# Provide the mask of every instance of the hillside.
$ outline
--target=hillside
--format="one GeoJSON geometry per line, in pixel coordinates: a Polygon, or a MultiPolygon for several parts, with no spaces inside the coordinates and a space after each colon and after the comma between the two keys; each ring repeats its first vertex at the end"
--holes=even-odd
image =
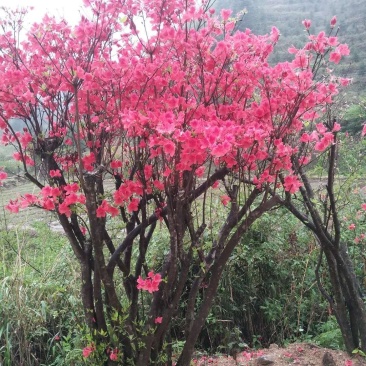
{"type": "Polygon", "coordinates": [[[338,74],[353,78],[354,82],[352,88],[353,92],[364,93],[366,82],[366,48],[365,44],[366,32],[366,0],[350,0],[346,2],[337,0],[230,0],[216,0],[215,9],[232,8],[235,14],[246,7],[247,12],[240,25],[241,29],[250,28],[254,33],[263,34],[270,32],[272,26],[276,26],[281,31],[281,38],[272,61],[277,62],[285,59],[289,56],[287,52],[288,47],[292,45],[300,45],[305,42],[306,36],[301,22],[305,19],[312,20],[311,32],[316,32],[329,29],[329,21],[333,15],[337,15],[339,29],[338,34],[342,42],[348,43],[352,53],[337,69],[338,74]]]}

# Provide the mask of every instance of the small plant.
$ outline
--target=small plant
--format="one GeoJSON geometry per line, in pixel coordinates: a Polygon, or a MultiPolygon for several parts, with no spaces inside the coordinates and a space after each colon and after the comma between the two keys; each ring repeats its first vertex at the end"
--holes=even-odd
{"type": "Polygon", "coordinates": [[[314,336],[314,341],[318,344],[323,347],[334,349],[344,349],[344,343],[342,337],[341,332],[338,326],[335,318],[332,315],[325,323],[320,326],[318,331],[319,333],[315,338],[314,336]]]}
{"type": "Polygon", "coordinates": [[[366,358],[366,353],[361,350],[357,348],[358,349],[353,350],[352,353],[352,354],[361,356],[365,358],[366,358]]]}

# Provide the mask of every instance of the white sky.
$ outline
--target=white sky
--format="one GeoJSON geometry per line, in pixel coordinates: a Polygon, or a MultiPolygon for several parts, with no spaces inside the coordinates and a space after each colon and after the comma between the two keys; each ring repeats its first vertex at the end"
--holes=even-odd
{"type": "Polygon", "coordinates": [[[26,21],[31,23],[40,21],[45,13],[52,14],[58,16],[63,16],[70,23],[75,23],[79,17],[79,11],[82,4],[82,0],[0,0],[0,6],[4,6],[14,8],[18,6],[24,7],[25,6],[32,6],[35,8],[26,16],[26,21]]]}

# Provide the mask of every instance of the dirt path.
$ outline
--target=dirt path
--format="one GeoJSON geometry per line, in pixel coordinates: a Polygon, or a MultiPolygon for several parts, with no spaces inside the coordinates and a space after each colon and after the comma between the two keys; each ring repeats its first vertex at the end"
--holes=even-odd
{"type": "Polygon", "coordinates": [[[333,350],[322,348],[310,343],[298,343],[289,345],[285,348],[280,348],[276,345],[271,345],[270,349],[265,349],[257,351],[252,351],[248,350],[232,356],[214,356],[210,357],[206,356],[193,360],[193,365],[198,366],[208,366],[212,365],[229,366],[263,366],[267,365],[280,366],[290,365],[307,366],[366,366],[366,358],[357,355],[352,358],[344,352],[337,350],[333,350]]]}

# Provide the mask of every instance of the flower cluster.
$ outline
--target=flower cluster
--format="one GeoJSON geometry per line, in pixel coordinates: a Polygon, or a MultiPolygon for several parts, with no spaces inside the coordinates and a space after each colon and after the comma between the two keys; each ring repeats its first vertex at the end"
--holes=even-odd
{"type": "Polygon", "coordinates": [[[96,349],[94,344],[92,344],[84,348],[83,349],[82,354],[84,358],[88,358],[95,350],[96,349]]]}
{"type": "Polygon", "coordinates": [[[107,351],[109,355],[110,360],[115,361],[117,361],[119,357],[119,352],[118,348],[113,348],[115,349],[108,349],[107,351]]]}
{"type": "Polygon", "coordinates": [[[153,271],[148,272],[148,277],[144,280],[140,275],[137,281],[137,289],[139,289],[147,291],[151,293],[158,291],[158,289],[159,285],[162,280],[160,274],[156,274],[155,275],[153,271]]]}

